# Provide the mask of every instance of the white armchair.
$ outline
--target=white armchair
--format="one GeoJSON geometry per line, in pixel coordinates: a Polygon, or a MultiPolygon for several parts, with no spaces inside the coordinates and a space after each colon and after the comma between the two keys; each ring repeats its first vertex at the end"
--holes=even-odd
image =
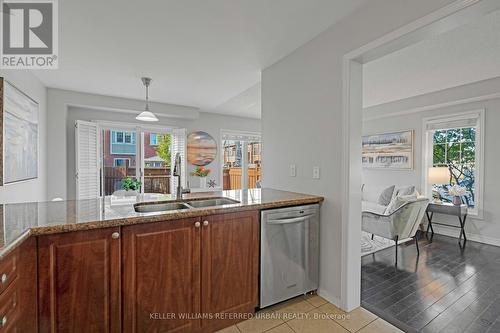
{"type": "Polygon", "coordinates": [[[378,214],[378,213],[366,211],[362,212],[362,230],[368,233],[396,241],[396,248],[395,263],[397,266],[397,246],[400,239],[414,238],[418,254],[419,252],[418,243],[415,236],[421,221],[425,213],[429,200],[423,196],[407,202],[403,204],[391,213],[378,214]]]}

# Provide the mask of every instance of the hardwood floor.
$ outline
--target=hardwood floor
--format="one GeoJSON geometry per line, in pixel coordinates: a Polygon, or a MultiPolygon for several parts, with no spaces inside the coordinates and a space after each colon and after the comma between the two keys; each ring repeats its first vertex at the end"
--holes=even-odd
{"type": "Polygon", "coordinates": [[[362,306],[387,321],[407,332],[465,332],[469,333],[482,332],[500,332],[500,247],[468,241],[463,249],[458,246],[457,239],[435,234],[431,243],[423,234],[419,235],[420,254],[418,258],[414,242],[409,242],[400,246],[398,256],[398,268],[394,267],[394,246],[362,258],[362,306]]]}

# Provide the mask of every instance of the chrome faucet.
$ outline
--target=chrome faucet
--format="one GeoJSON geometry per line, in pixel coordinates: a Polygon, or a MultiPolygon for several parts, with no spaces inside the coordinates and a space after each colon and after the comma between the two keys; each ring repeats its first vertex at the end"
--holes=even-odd
{"type": "Polygon", "coordinates": [[[177,185],[175,199],[180,200],[182,199],[183,189],[182,191],[181,180],[181,157],[180,153],[176,153],[175,157],[175,161],[173,175],[175,177],[177,177],[177,185]]]}

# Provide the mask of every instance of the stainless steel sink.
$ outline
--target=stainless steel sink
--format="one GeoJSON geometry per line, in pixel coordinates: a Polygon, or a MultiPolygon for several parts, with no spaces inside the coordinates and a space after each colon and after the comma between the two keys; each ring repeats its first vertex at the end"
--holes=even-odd
{"type": "Polygon", "coordinates": [[[172,202],[170,203],[150,203],[138,204],[134,206],[135,211],[139,213],[164,212],[164,211],[181,210],[189,209],[192,207],[190,207],[184,203],[180,202],[172,202]]]}
{"type": "Polygon", "coordinates": [[[188,201],[185,203],[194,208],[198,208],[209,207],[226,205],[239,203],[239,201],[234,200],[226,198],[216,198],[214,199],[204,199],[198,200],[188,201]]]}

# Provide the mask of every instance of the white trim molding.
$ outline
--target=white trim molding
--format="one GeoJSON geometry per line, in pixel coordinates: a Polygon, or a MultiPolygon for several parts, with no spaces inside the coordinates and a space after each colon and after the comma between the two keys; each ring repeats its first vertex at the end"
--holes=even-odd
{"type": "MultiPolygon", "coordinates": [[[[500,246],[500,238],[496,238],[487,236],[480,234],[472,233],[466,230],[467,240],[496,246],[500,246]]],[[[454,228],[440,225],[433,224],[434,233],[438,234],[456,238],[458,238],[459,229],[454,228]]]]}
{"type": "MultiPolygon", "coordinates": [[[[363,117],[363,121],[368,121],[381,119],[394,117],[403,115],[407,115],[446,108],[456,106],[473,103],[491,100],[500,98],[500,93],[494,93],[492,94],[484,95],[456,100],[437,104],[428,105],[412,108],[376,115],[368,115],[363,117]]],[[[377,108],[387,104],[379,105],[363,109],[366,110],[372,108],[377,108]]],[[[394,103],[390,102],[386,104],[394,103]]]]}
{"type": "Polygon", "coordinates": [[[458,0],[452,3],[383,36],[344,55],[343,60],[342,91],[342,107],[343,129],[342,134],[341,207],[342,241],[341,268],[341,296],[340,305],[343,310],[350,311],[360,305],[361,273],[360,243],[361,229],[361,186],[356,186],[361,180],[362,170],[361,166],[362,106],[362,63],[370,61],[443,32],[459,26],[470,19],[479,17],[500,7],[500,2],[496,0],[458,0]]]}

